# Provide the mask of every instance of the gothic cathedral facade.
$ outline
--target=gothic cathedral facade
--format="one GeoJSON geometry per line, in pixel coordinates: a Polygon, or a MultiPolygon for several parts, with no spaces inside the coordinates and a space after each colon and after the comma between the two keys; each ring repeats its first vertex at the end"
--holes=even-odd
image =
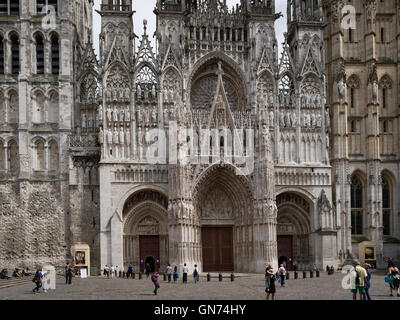
{"type": "Polygon", "coordinates": [[[399,176],[398,62],[400,19],[400,1],[363,0],[356,3],[356,30],[343,27],[343,0],[287,0],[287,30],[280,54],[274,24],[281,16],[275,9],[275,0],[241,0],[233,9],[220,0],[158,0],[154,11],[157,21],[155,37],[147,32],[147,20],[141,37],[135,34],[133,24],[135,4],[130,0],[103,0],[97,13],[101,16],[100,55],[96,57],[91,36],[93,1],[8,0],[6,5],[0,5],[0,238],[0,257],[10,267],[49,263],[60,266],[74,258],[74,246],[88,245],[93,275],[106,265],[126,267],[130,264],[143,271],[146,265],[164,270],[167,265],[198,265],[201,271],[263,272],[267,263],[310,268],[340,267],[354,258],[373,259],[381,267],[386,256],[400,259],[400,233],[398,212],[399,176]],[[54,28],[43,25],[43,8],[55,7],[54,28]]]}

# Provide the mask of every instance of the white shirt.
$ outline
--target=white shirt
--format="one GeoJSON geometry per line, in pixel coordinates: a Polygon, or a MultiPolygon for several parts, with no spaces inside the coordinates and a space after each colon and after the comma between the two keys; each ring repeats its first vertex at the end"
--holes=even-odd
{"type": "Polygon", "coordinates": [[[166,268],[167,274],[171,274],[172,272],[172,267],[171,266],[167,266],[167,270],[166,268]]]}
{"type": "Polygon", "coordinates": [[[111,267],[111,272],[114,273],[115,271],[115,267],[111,267]]]}
{"type": "Polygon", "coordinates": [[[189,267],[185,266],[183,268],[183,273],[188,273],[188,268],[189,267]]]}

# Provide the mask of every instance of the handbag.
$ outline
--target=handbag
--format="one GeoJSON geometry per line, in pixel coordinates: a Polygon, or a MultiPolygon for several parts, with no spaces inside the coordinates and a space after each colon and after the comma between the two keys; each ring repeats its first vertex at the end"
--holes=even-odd
{"type": "Polygon", "coordinates": [[[386,276],[385,278],[385,282],[388,283],[392,283],[393,282],[393,278],[389,276],[386,276]]]}

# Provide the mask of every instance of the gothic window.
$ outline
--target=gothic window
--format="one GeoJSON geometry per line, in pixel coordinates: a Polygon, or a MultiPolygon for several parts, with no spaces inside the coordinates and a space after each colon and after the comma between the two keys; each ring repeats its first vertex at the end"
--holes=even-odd
{"type": "Polygon", "coordinates": [[[39,33],[35,35],[34,39],[35,39],[36,59],[36,74],[44,74],[44,41],[43,36],[39,33]]]}
{"type": "Polygon", "coordinates": [[[2,92],[0,92],[0,124],[6,123],[6,113],[5,100],[4,96],[2,92]]]}
{"type": "Polygon", "coordinates": [[[4,74],[5,72],[5,65],[4,48],[4,40],[3,36],[0,36],[0,74],[4,74]]]}
{"type": "Polygon", "coordinates": [[[163,77],[163,81],[162,86],[163,91],[167,91],[174,90],[179,93],[181,92],[181,88],[180,77],[178,73],[172,68],[170,67],[165,73],[163,77]]]}
{"type": "Polygon", "coordinates": [[[35,123],[42,123],[44,122],[45,102],[45,97],[43,93],[39,91],[38,91],[34,94],[32,107],[33,107],[32,117],[32,121],[35,123]]]}
{"type": "Polygon", "coordinates": [[[265,72],[259,79],[257,82],[257,94],[260,94],[264,96],[266,95],[270,95],[274,93],[274,89],[272,77],[267,73],[265,72]]]}
{"type": "Polygon", "coordinates": [[[355,106],[355,88],[351,87],[353,88],[350,88],[350,102],[351,108],[354,108],[355,106]]]}
{"type": "Polygon", "coordinates": [[[35,152],[35,164],[34,166],[35,170],[40,171],[46,170],[45,169],[45,151],[44,142],[41,140],[37,140],[39,141],[36,141],[34,146],[35,152]]]}
{"type": "Polygon", "coordinates": [[[60,51],[59,44],[59,39],[58,35],[54,34],[53,34],[51,38],[51,60],[52,74],[57,75],[59,74],[60,65],[59,64],[60,59],[59,52],[60,51]]]}
{"type": "Polygon", "coordinates": [[[19,170],[19,154],[18,145],[15,140],[11,140],[8,144],[8,160],[10,171],[13,173],[17,173],[19,170]]]}
{"type": "Polygon", "coordinates": [[[156,100],[157,96],[156,97],[157,91],[157,79],[153,71],[149,66],[145,65],[140,70],[135,80],[137,99],[142,101],[142,99],[147,100],[149,99],[156,100]]]}
{"type": "Polygon", "coordinates": [[[50,94],[50,98],[49,100],[47,113],[48,115],[48,122],[53,123],[58,123],[59,119],[59,96],[57,92],[55,91],[54,91],[50,94]]]}
{"type": "Polygon", "coordinates": [[[12,33],[10,37],[11,45],[11,53],[12,57],[11,62],[11,73],[15,75],[20,73],[20,55],[19,42],[19,38],[17,34],[16,33],[12,33]]]}
{"type": "Polygon", "coordinates": [[[279,92],[283,94],[285,96],[291,95],[294,91],[294,84],[291,78],[287,74],[280,80],[279,87],[279,92]]]}
{"type": "Polygon", "coordinates": [[[89,72],[82,82],[80,88],[80,98],[82,103],[86,102],[91,103],[92,103],[97,100],[96,99],[98,92],[98,83],[97,79],[93,73],[89,72]]]}
{"type": "Polygon", "coordinates": [[[351,231],[353,235],[359,235],[363,234],[363,186],[361,180],[357,176],[353,176],[351,180],[351,231]]]}
{"type": "Polygon", "coordinates": [[[59,169],[59,150],[57,142],[56,143],[53,139],[49,144],[49,162],[50,160],[49,166],[49,170],[55,171],[59,169]]]}
{"type": "Polygon", "coordinates": [[[356,127],[355,122],[353,119],[351,122],[351,132],[354,133],[356,132],[356,127]]]}
{"type": "Polygon", "coordinates": [[[42,11],[44,10],[43,8],[47,6],[52,6],[55,10],[56,14],[58,9],[58,3],[57,5],[58,0],[38,0],[36,1],[37,5],[36,4],[37,13],[38,15],[42,14],[46,14],[47,13],[42,11]]]}
{"type": "Polygon", "coordinates": [[[348,93],[349,97],[348,101],[350,102],[350,106],[351,108],[355,108],[357,106],[356,102],[358,99],[358,93],[360,86],[360,82],[359,78],[355,75],[353,75],[348,79],[347,84],[348,89],[349,87],[348,93]]]}
{"type": "Polygon", "coordinates": [[[379,87],[381,91],[380,103],[381,103],[382,108],[386,108],[390,106],[391,105],[391,101],[390,99],[392,91],[392,82],[391,78],[387,75],[384,75],[379,82],[379,87]]]}
{"type": "Polygon", "coordinates": [[[349,38],[349,42],[353,42],[352,31],[351,27],[350,29],[349,27],[348,34],[349,38]]]}
{"type": "Polygon", "coordinates": [[[5,170],[5,161],[4,152],[5,148],[4,150],[4,145],[3,141],[0,140],[0,170],[5,170]]]}
{"type": "Polygon", "coordinates": [[[8,117],[8,122],[11,123],[18,123],[19,117],[19,104],[18,95],[15,91],[11,91],[9,94],[9,100],[8,117]]]}
{"type": "Polygon", "coordinates": [[[19,15],[19,1],[21,0],[0,0],[0,15],[19,15]]]}
{"type": "Polygon", "coordinates": [[[391,189],[390,184],[387,178],[383,176],[382,179],[382,197],[383,219],[383,234],[386,235],[390,235],[391,233],[391,222],[392,208],[391,193],[391,189]]]}

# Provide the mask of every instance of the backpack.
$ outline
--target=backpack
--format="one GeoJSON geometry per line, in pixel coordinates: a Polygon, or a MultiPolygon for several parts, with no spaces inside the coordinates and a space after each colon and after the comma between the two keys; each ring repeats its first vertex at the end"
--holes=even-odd
{"type": "Polygon", "coordinates": [[[280,275],[284,275],[284,269],[282,267],[280,270],[280,275]]]}
{"type": "Polygon", "coordinates": [[[157,279],[156,278],[153,274],[151,278],[152,282],[154,282],[155,283],[157,279]]]}
{"type": "Polygon", "coordinates": [[[355,283],[356,286],[360,286],[360,280],[359,273],[356,271],[355,270],[356,274],[355,283]]]}

